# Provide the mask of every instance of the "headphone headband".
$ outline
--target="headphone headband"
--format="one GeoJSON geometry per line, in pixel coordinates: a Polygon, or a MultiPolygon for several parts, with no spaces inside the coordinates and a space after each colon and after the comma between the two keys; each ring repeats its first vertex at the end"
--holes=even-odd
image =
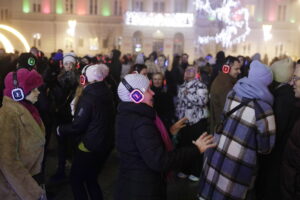
{"type": "Polygon", "coordinates": [[[130,93],[131,92],[134,90],[132,86],[127,82],[125,78],[123,78],[121,82],[122,82],[122,83],[130,93]]]}
{"type": "Polygon", "coordinates": [[[17,77],[17,73],[15,70],[13,73],[13,80],[14,88],[11,92],[11,95],[14,101],[22,101],[25,97],[23,89],[19,87],[19,85],[17,77]]]}

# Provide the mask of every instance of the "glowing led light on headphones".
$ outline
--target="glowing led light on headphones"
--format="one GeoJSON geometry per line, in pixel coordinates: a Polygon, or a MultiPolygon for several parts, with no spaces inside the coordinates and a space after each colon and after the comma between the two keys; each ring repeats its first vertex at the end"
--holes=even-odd
{"type": "Polygon", "coordinates": [[[149,12],[151,13],[145,12],[126,12],[125,17],[125,25],[142,26],[163,27],[192,27],[194,23],[194,15],[191,13],[155,13],[149,12]]]}
{"type": "Polygon", "coordinates": [[[3,45],[6,52],[9,53],[14,53],[14,48],[10,41],[2,34],[0,32],[0,41],[3,45]]]}
{"type": "Polygon", "coordinates": [[[27,41],[23,35],[15,29],[11,27],[6,25],[0,24],[0,29],[1,29],[5,30],[13,34],[14,35],[21,41],[24,46],[26,51],[29,52],[30,48],[30,47],[27,41]]]}
{"type": "Polygon", "coordinates": [[[221,31],[214,36],[199,36],[197,41],[201,44],[206,44],[211,41],[215,41],[217,43],[221,43],[225,47],[229,47],[235,44],[245,41],[247,35],[249,35],[251,30],[248,23],[249,19],[249,13],[248,9],[244,8],[240,8],[239,2],[235,0],[223,0],[222,6],[215,9],[211,8],[211,2],[208,0],[195,0],[194,3],[196,10],[201,11],[207,13],[210,19],[216,19],[223,22],[225,26],[221,31]],[[243,29],[243,34],[242,32],[239,36],[235,36],[243,29]]]}

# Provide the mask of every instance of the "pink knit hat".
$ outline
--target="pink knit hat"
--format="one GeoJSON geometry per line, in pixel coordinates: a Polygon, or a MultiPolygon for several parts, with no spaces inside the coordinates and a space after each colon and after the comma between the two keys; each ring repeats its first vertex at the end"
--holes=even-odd
{"type": "MultiPolygon", "coordinates": [[[[23,68],[22,68],[17,71],[17,73],[18,87],[22,88],[25,96],[29,94],[33,89],[40,87],[43,83],[43,79],[41,75],[35,70],[28,71],[30,70],[23,68]]],[[[11,93],[14,88],[15,90],[15,87],[13,77],[13,73],[15,72],[11,72],[7,74],[4,81],[5,84],[4,95],[9,97],[12,98],[11,93]]]]}

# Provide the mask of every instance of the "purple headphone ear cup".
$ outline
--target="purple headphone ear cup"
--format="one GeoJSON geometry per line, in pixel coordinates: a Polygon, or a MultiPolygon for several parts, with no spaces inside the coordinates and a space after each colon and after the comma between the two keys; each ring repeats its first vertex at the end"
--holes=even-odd
{"type": "Polygon", "coordinates": [[[144,94],[138,89],[134,89],[130,94],[130,96],[131,100],[135,103],[141,103],[144,99],[144,94]]]}

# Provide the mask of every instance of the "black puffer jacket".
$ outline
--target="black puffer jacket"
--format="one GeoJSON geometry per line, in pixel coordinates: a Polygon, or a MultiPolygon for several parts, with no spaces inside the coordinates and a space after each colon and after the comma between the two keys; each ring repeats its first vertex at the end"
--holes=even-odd
{"type": "Polygon", "coordinates": [[[116,146],[119,153],[120,163],[120,170],[117,183],[116,200],[135,200],[139,199],[148,200],[161,200],[166,199],[166,186],[164,178],[166,172],[172,169],[179,169],[184,165],[192,164],[190,162],[194,160],[195,156],[200,156],[198,149],[196,147],[184,148],[169,152],[166,151],[160,134],[154,123],[155,113],[154,109],[144,104],[138,104],[127,102],[123,102],[119,104],[118,110],[119,112],[116,119],[116,146]]]}
{"type": "Polygon", "coordinates": [[[60,126],[59,129],[60,134],[65,135],[71,134],[80,136],[80,141],[82,141],[87,149],[94,152],[105,152],[111,148],[112,148],[114,139],[113,134],[113,119],[114,113],[112,96],[111,92],[104,82],[98,82],[89,85],[85,88],[76,108],[74,118],[72,123],[60,126]]]}

